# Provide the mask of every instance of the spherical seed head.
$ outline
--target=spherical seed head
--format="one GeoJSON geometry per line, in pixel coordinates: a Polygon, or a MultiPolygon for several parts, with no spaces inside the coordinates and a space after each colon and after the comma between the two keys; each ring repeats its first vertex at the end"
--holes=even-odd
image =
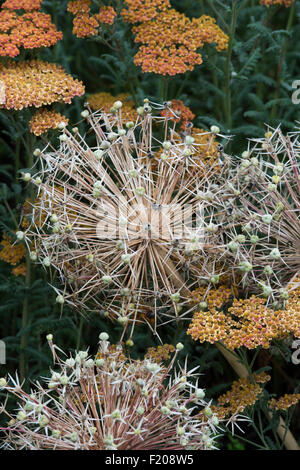
{"type": "Polygon", "coordinates": [[[130,319],[126,316],[119,316],[117,320],[122,326],[127,324],[129,320],[130,319]]]}
{"type": "Polygon", "coordinates": [[[210,131],[211,129],[211,133],[215,134],[219,134],[220,132],[220,128],[217,126],[213,125],[212,127],[211,125],[210,131]]]}
{"type": "Polygon", "coordinates": [[[17,239],[21,241],[22,240],[23,240],[25,235],[23,231],[17,231],[16,234],[17,239]]]}
{"type": "Polygon", "coordinates": [[[98,149],[99,150],[94,151],[94,155],[97,160],[99,160],[103,157],[104,153],[102,150],[98,149]]]}
{"type": "Polygon", "coordinates": [[[210,282],[213,284],[218,284],[220,280],[220,279],[219,275],[213,275],[212,277],[211,275],[210,282]]]}
{"type": "Polygon", "coordinates": [[[274,272],[270,265],[268,265],[264,267],[264,271],[267,275],[271,275],[275,273],[274,272]]]}
{"type": "Polygon", "coordinates": [[[118,138],[118,134],[114,132],[111,132],[107,134],[107,137],[109,141],[113,141],[117,139],[118,138]]]}
{"type": "Polygon", "coordinates": [[[134,122],[132,121],[128,121],[126,124],[127,129],[132,129],[134,126],[134,122]]]}
{"type": "Polygon", "coordinates": [[[52,334],[48,334],[46,337],[47,341],[51,342],[53,339],[53,335],[52,334]]]}
{"type": "Polygon", "coordinates": [[[0,378],[0,388],[2,388],[6,387],[7,383],[6,379],[4,378],[0,378]]]}
{"type": "Polygon", "coordinates": [[[246,261],[245,262],[241,262],[239,265],[240,272],[241,271],[247,273],[251,271],[253,268],[252,264],[246,261]]]}
{"type": "Polygon", "coordinates": [[[31,174],[29,173],[24,173],[22,176],[23,181],[28,182],[31,180],[31,174]]]}
{"type": "Polygon", "coordinates": [[[110,284],[112,281],[112,277],[107,275],[103,275],[105,276],[102,276],[102,281],[106,284],[110,284]]]}
{"type": "Polygon", "coordinates": [[[50,422],[48,418],[46,417],[48,416],[42,415],[39,420],[39,426],[42,427],[46,427],[49,423],[50,422]]]}
{"type": "Polygon", "coordinates": [[[31,261],[36,261],[37,259],[37,253],[35,251],[31,251],[33,252],[30,252],[30,257],[31,261]]]}
{"type": "Polygon", "coordinates": [[[85,110],[81,112],[81,116],[84,118],[87,118],[89,115],[89,111],[87,110],[85,110]]]}
{"type": "Polygon", "coordinates": [[[140,116],[144,115],[145,111],[143,106],[141,106],[137,108],[137,112],[140,116]]]}
{"type": "Polygon", "coordinates": [[[187,145],[191,145],[195,142],[195,138],[189,135],[185,137],[185,142],[187,145]]]}
{"type": "Polygon", "coordinates": [[[242,158],[248,159],[250,155],[250,153],[247,149],[247,151],[243,151],[242,156],[242,158]]]}
{"type": "Polygon", "coordinates": [[[184,347],[185,346],[181,343],[177,343],[176,348],[176,350],[181,351],[184,347]]]}
{"type": "Polygon", "coordinates": [[[109,335],[105,332],[101,332],[99,336],[99,339],[102,341],[108,341],[109,337],[109,335]]]}
{"type": "Polygon", "coordinates": [[[280,259],[281,255],[279,249],[277,248],[273,248],[275,249],[272,249],[270,253],[270,257],[274,259],[280,259]]]}
{"type": "Polygon", "coordinates": [[[62,121],[63,122],[60,122],[57,126],[58,129],[61,130],[65,129],[66,127],[66,123],[62,121]]]}
{"type": "Polygon", "coordinates": [[[59,140],[62,142],[67,142],[68,138],[67,135],[63,134],[59,136],[59,140]]]}
{"type": "Polygon", "coordinates": [[[63,296],[62,295],[58,295],[56,298],[56,302],[60,304],[63,304],[65,301],[63,296]]]}
{"type": "Polygon", "coordinates": [[[238,243],[237,243],[233,241],[232,240],[229,244],[228,242],[228,247],[230,250],[231,251],[235,252],[237,251],[239,246],[238,243]]]}
{"type": "Polygon", "coordinates": [[[170,141],[166,141],[162,143],[162,147],[166,150],[168,150],[172,147],[172,143],[170,141]]]}
{"type": "Polygon", "coordinates": [[[205,391],[203,389],[199,388],[195,390],[195,395],[197,399],[203,399],[205,396],[205,391]]]}
{"type": "Polygon", "coordinates": [[[271,214],[266,214],[262,217],[262,221],[267,224],[270,224],[272,222],[272,218],[273,218],[271,214]]]}
{"type": "Polygon", "coordinates": [[[126,344],[128,347],[132,347],[134,344],[134,342],[130,339],[129,338],[126,342],[126,344]]]}
{"type": "Polygon", "coordinates": [[[33,155],[36,157],[38,157],[42,154],[41,153],[40,149],[35,149],[33,153],[33,155]]]}
{"type": "Polygon", "coordinates": [[[118,100],[114,102],[113,107],[116,109],[120,109],[122,106],[122,101],[118,100]]]}

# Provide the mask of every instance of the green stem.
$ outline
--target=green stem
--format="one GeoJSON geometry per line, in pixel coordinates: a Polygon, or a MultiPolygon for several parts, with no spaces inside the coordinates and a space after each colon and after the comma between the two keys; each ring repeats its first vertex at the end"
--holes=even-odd
{"type": "Polygon", "coordinates": [[[26,350],[28,339],[26,331],[24,331],[28,325],[29,311],[29,298],[31,279],[31,264],[29,254],[27,251],[26,256],[26,266],[25,289],[25,293],[23,302],[22,317],[22,331],[20,343],[20,358],[19,367],[21,383],[25,379],[27,367],[26,366],[26,350]]]}
{"type": "MultiPolygon", "coordinates": [[[[288,45],[289,39],[288,37],[283,43],[280,54],[278,66],[277,71],[276,88],[274,98],[274,100],[278,100],[279,96],[281,80],[281,75],[283,67],[285,57],[288,45]]],[[[296,2],[293,2],[292,7],[291,5],[288,19],[286,29],[289,32],[291,29],[293,24],[295,11],[295,6],[296,2]]],[[[271,112],[270,117],[271,121],[276,118],[275,117],[277,112],[277,104],[278,103],[274,102],[271,112]]]]}
{"type": "Polygon", "coordinates": [[[80,319],[78,332],[77,335],[77,340],[76,347],[77,351],[78,351],[80,347],[82,334],[83,324],[84,319],[82,315],[81,315],[80,319]]]}
{"type": "Polygon", "coordinates": [[[236,30],[237,12],[237,6],[238,0],[234,0],[232,4],[232,11],[231,22],[228,47],[226,59],[225,76],[225,101],[224,105],[225,111],[225,118],[227,130],[231,130],[232,125],[231,104],[231,89],[230,85],[231,79],[231,63],[233,47],[235,31],[236,30]]]}

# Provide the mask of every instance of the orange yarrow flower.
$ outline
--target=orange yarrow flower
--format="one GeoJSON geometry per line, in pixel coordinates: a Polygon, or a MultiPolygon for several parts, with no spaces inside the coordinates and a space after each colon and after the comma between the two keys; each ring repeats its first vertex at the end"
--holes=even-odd
{"type": "Polygon", "coordinates": [[[124,3],[127,8],[122,10],[122,15],[125,21],[130,23],[145,22],[150,20],[158,16],[162,12],[172,7],[169,0],[125,0],[124,3]]]}
{"type": "Polygon", "coordinates": [[[288,409],[290,407],[297,404],[300,400],[300,393],[296,394],[286,394],[278,399],[272,398],[269,403],[270,408],[278,411],[280,410],[284,411],[288,409]]]}
{"type": "Polygon", "coordinates": [[[75,16],[73,22],[73,34],[80,38],[83,38],[97,35],[100,24],[105,24],[112,25],[117,14],[113,7],[109,6],[105,6],[101,7],[99,13],[92,15],[90,14],[91,0],[74,0],[69,2],[67,10],[75,16]]]}
{"type": "Polygon", "coordinates": [[[6,0],[2,5],[3,10],[4,9],[15,10],[21,10],[21,9],[26,11],[39,10],[41,6],[42,0],[6,0]]]}
{"type": "Polygon", "coordinates": [[[85,91],[84,85],[81,82],[67,74],[62,67],[56,64],[35,60],[32,61],[18,62],[9,61],[6,65],[0,64],[0,81],[4,82],[6,92],[5,101],[0,108],[20,110],[29,106],[39,107],[57,102],[70,103],[75,96],[81,96],[85,91]]]}
{"type": "Polygon", "coordinates": [[[216,24],[215,19],[205,15],[198,18],[189,19],[186,15],[180,13],[173,9],[166,9],[161,15],[132,28],[135,35],[135,41],[143,44],[136,55],[134,61],[136,65],[140,65],[143,72],[152,72],[164,75],[174,75],[194,69],[195,65],[203,63],[201,56],[197,51],[206,43],[216,43],[217,50],[221,51],[227,48],[229,38],[216,24]]]}
{"type": "Polygon", "coordinates": [[[263,388],[258,384],[263,384],[269,381],[272,378],[264,372],[257,374],[253,374],[253,378],[252,382],[248,377],[241,378],[232,383],[231,389],[217,399],[217,404],[211,407],[213,411],[221,418],[223,418],[228,415],[234,415],[242,412],[249,406],[253,406],[263,392],[263,388]]]}
{"type": "Polygon", "coordinates": [[[294,0],[260,0],[260,4],[263,5],[268,6],[268,7],[272,5],[281,5],[287,7],[291,6],[294,0]]]}
{"type": "Polygon", "coordinates": [[[190,108],[184,105],[183,101],[175,99],[174,98],[171,102],[171,109],[166,109],[161,112],[161,116],[166,117],[172,121],[176,123],[181,123],[181,127],[184,131],[187,123],[191,121],[195,118],[195,114],[192,112],[190,108]]]}
{"type": "Polygon", "coordinates": [[[57,43],[58,40],[62,39],[62,32],[57,31],[56,26],[52,23],[51,16],[47,14],[38,11],[30,12],[19,15],[14,11],[2,10],[0,13],[0,56],[16,57],[20,52],[20,48],[29,49],[44,47],[48,47],[57,43]]]}
{"type": "Polygon", "coordinates": [[[100,8],[100,12],[99,13],[95,15],[95,17],[98,21],[101,24],[105,24],[112,25],[114,22],[116,15],[117,17],[117,13],[112,6],[104,6],[100,8]]]}
{"type": "Polygon", "coordinates": [[[31,118],[29,123],[30,127],[30,132],[38,136],[46,132],[50,129],[56,129],[60,123],[64,122],[64,124],[68,125],[69,120],[64,116],[59,113],[48,109],[44,108],[38,110],[31,118]]]}
{"type": "Polygon", "coordinates": [[[100,93],[91,94],[88,99],[88,103],[94,111],[98,111],[99,109],[103,109],[106,113],[110,113],[110,110],[113,106],[114,102],[118,101],[122,101],[122,119],[129,121],[135,121],[138,116],[134,102],[127,93],[121,93],[115,96],[111,95],[110,93],[104,92],[98,92],[100,93]]]}

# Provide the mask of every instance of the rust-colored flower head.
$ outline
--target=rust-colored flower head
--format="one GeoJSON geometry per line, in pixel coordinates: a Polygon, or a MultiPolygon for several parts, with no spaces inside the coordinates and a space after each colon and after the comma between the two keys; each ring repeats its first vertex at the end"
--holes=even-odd
{"type": "Polygon", "coordinates": [[[36,111],[32,116],[29,123],[30,127],[30,132],[38,136],[39,136],[46,132],[50,129],[56,129],[62,126],[67,126],[69,121],[66,117],[55,111],[45,108],[43,108],[36,111]]]}
{"type": "Polygon", "coordinates": [[[268,7],[272,5],[281,5],[287,7],[291,6],[294,0],[260,0],[260,4],[263,5],[268,6],[268,7]]]}
{"type": "MultiPolygon", "coordinates": [[[[104,332],[100,334],[100,347],[96,357],[88,357],[88,351],[80,351],[67,359],[57,356],[57,350],[61,351],[53,342],[53,337],[50,333],[47,337],[54,356],[54,368],[50,372],[50,378],[46,380],[46,385],[37,382],[29,395],[24,391],[16,378],[0,378],[0,388],[7,392],[15,395],[19,400],[19,407],[12,413],[5,411],[9,418],[9,422],[1,428],[4,433],[1,446],[7,449],[50,450],[202,450],[215,449],[216,436],[233,416],[228,419],[218,418],[205,398],[204,388],[199,388],[195,370],[189,371],[184,367],[178,371],[172,371],[176,356],[180,348],[176,347],[176,353],[166,365],[147,357],[139,360],[127,359],[121,345],[114,347],[108,342],[109,336],[104,332]]],[[[239,416],[234,416],[235,420],[239,422],[239,416]]]]}
{"type": "Polygon", "coordinates": [[[42,0],[5,0],[3,4],[2,5],[2,9],[17,10],[23,10],[28,11],[39,10],[41,6],[42,0]]]}
{"type": "Polygon", "coordinates": [[[118,111],[112,114],[83,112],[95,137],[95,145],[90,148],[82,137],[65,129],[60,137],[61,145],[57,151],[43,153],[45,172],[39,176],[43,183],[39,184],[40,192],[39,203],[35,209],[47,214],[46,220],[36,231],[34,225],[25,235],[33,238],[40,262],[57,269],[65,283],[65,301],[115,319],[124,326],[134,325],[146,311],[153,311],[155,330],[158,323],[168,322],[187,314],[189,310],[187,296],[190,287],[202,276],[213,269],[208,256],[200,263],[206,239],[201,222],[201,204],[197,196],[200,187],[216,169],[211,165],[203,175],[203,163],[200,158],[193,162],[193,156],[201,147],[192,136],[181,136],[174,129],[175,123],[171,123],[172,128],[170,132],[168,119],[160,117],[159,109],[156,117],[153,103],[146,102],[139,110],[139,116],[135,123],[122,120],[122,101],[115,101],[114,106],[118,111]],[[162,147],[165,152],[156,157],[156,149],[162,147]],[[161,141],[161,135],[165,135],[166,140],[161,141]]]}
{"type": "MultiPolygon", "coordinates": [[[[180,123],[181,130],[187,131],[192,125],[191,121],[196,117],[189,107],[184,105],[182,101],[177,99],[173,99],[168,107],[161,112],[161,115],[168,118],[177,123],[180,123]]],[[[168,103],[165,104],[168,105],[168,103]]]]}
{"type": "Polygon", "coordinates": [[[81,96],[85,90],[83,84],[66,73],[62,67],[52,63],[44,62],[37,60],[18,62],[9,61],[6,65],[0,63],[0,82],[4,84],[5,90],[5,102],[0,105],[0,108],[20,110],[29,107],[39,107],[57,102],[70,103],[75,96],[81,96]]]}
{"type": "Polygon", "coordinates": [[[89,95],[88,100],[87,100],[92,110],[96,111],[101,110],[106,113],[117,112],[117,109],[114,108],[114,103],[120,101],[122,102],[122,107],[121,111],[123,120],[135,122],[138,116],[135,104],[129,94],[125,93],[121,93],[115,96],[114,96],[107,92],[99,92],[89,95]]]}
{"type": "Polygon", "coordinates": [[[123,4],[127,7],[122,10],[122,13],[124,20],[130,23],[143,23],[147,21],[151,20],[159,15],[163,12],[171,8],[170,0],[125,0],[123,4]]]}
{"type": "Polygon", "coordinates": [[[102,24],[111,25],[114,23],[115,18],[117,14],[114,8],[110,6],[102,6],[97,14],[91,14],[91,0],[71,0],[68,4],[67,10],[74,15],[73,24],[73,34],[80,38],[83,38],[98,35],[98,29],[102,24]]]}
{"type": "Polygon", "coordinates": [[[62,32],[57,31],[56,26],[52,23],[51,16],[39,11],[31,11],[20,14],[15,11],[1,9],[0,14],[0,56],[16,57],[20,52],[20,48],[29,49],[44,47],[48,47],[56,44],[58,40],[62,39],[62,32]]]}
{"type": "Polygon", "coordinates": [[[186,15],[180,13],[171,8],[164,11],[150,20],[133,27],[133,31],[135,35],[135,42],[142,43],[134,60],[135,64],[141,66],[143,72],[151,72],[170,76],[183,73],[189,70],[193,70],[196,64],[202,64],[202,58],[198,51],[206,43],[216,43],[217,50],[221,51],[227,48],[229,38],[216,24],[215,19],[205,15],[198,18],[189,19],[186,15]]]}

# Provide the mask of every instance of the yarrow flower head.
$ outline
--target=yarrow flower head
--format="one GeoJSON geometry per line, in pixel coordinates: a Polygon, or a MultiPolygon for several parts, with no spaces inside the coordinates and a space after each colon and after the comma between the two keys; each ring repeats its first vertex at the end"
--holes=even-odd
{"type": "Polygon", "coordinates": [[[135,35],[135,42],[142,43],[134,60],[135,64],[141,66],[143,72],[152,72],[163,75],[173,75],[184,73],[189,70],[193,70],[196,64],[202,64],[202,57],[197,51],[206,43],[217,43],[216,50],[221,51],[227,48],[229,38],[216,24],[215,19],[205,15],[198,18],[191,19],[171,8],[166,7],[159,15],[154,15],[149,21],[143,21],[140,25],[132,27],[135,35]]]}
{"type": "Polygon", "coordinates": [[[89,95],[88,102],[91,107],[94,111],[102,110],[106,113],[114,113],[119,110],[115,107],[115,103],[121,102],[122,106],[122,119],[129,122],[131,121],[135,122],[138,116],[135,104],[130,95],[126,93],[121,93],[115,96],[114,96],[107,92],[100,92],[89,95]]]}
{"type": "Polygon", "coordinates": [[[12,11],[4,9],[7,2],[5,2],[0,12],[0,56],[16,57],[20,52],[20,48],[29,49],[44,47],[48,47],[56,44],[58,40],[62,39],[62,32],[57,31],[56,26],[52,23],[51,16],[39,11],[26,11],[20,14],[15,11],[12,11]]]}
{"type": "Polygon", "coordinates": [[[57,129],[63,122],[64,126],[68,125],[69,120],[64,116],[59,113],[52,110],[46,108],[42,108],[35,112],[32,116],[29,123],[30,127],[30,132],[38,136],[46,132],[50,129],[57,129]]]}
{"type": "Polygon", "coordinates": [[[16,10],[24,10],[26,11],[39,10],[41,6],[42,0],[5,0],[2,6],[3,9],[16,10]]]}
{"type": "Polygon", "coordinates": [[[81,96],[85,90],[83,84],[66,73],[62,67],[52,63],[44,62],[37,60],[18,62],[9,61],[6,65],[0,63],[0,80],[4,83],[5,89],[5,101],[0,107],[1,108],[20,110],[29,106],[39,107],[57,102],[70,103],[75,96],[81,96]]]}
{"type": "Polygon", "coordinates": [[[80,38],[83,38],[98,35],[98,30],[99,26],[104,25],[112,25],[114,21],[117,14],[114,8],[110,6],[102,6],[97,14],[91,14],[91,0],[73,0],[68,3],[68,11],[74,15],[73,24],[73,34],[80,38]]]}

